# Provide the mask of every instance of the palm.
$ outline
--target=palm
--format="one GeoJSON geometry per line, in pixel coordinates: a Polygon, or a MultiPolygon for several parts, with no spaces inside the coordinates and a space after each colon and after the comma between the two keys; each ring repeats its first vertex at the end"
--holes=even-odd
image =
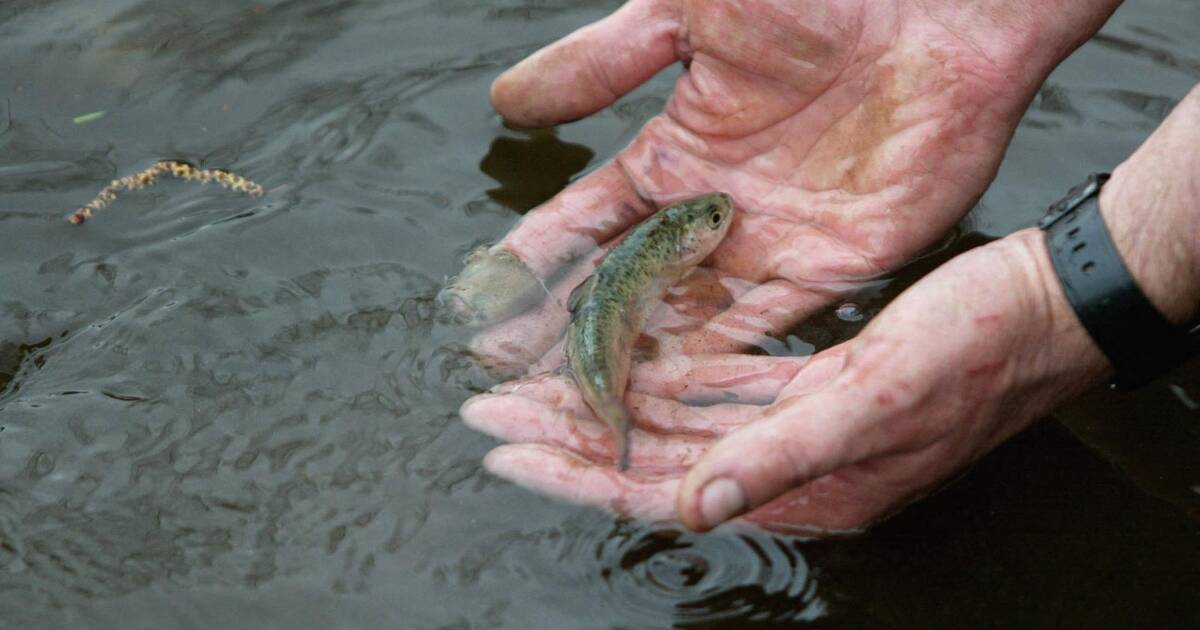
{"type": "Polygon", "coordinates": [[[1006,139],[1024,103],[1022,96],[993,93],[1004,79],[986,58],[933,24],[902,23],[895,3],[790,3],[788,11],[797,16],[834,11],[823,23],[782,19],[775,3],[686,2],[682,22],[697,25],[680,44],[691,53],[689,69],[680,79],[664,114],[649,122],[637,140],[616,161],[640,195],[655,203],[700,190],[726,190],[745,207],[744,220],[713,262],[716,267],[757,283],[781,279],[800,284],[862,278],[890,270],[943,233],[967,208],[993,175],[1006,139]],[[726,36],[733,29],[766,37],[750,43],[726,36]],[[854,31],[837,30],[833,24],[857,24],[854,31]],[[937,60],[954,59],[953,68],[937,60]]]}

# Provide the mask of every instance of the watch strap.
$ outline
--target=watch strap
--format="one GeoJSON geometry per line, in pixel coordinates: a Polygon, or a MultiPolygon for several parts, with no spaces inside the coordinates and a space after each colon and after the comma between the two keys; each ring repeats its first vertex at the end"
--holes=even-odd
{"type": "Polygon", "coordinates": [[[1193,330],[1170,323],[1153,305],[1138,286],[1116,248],[1099,210],[1099,192],[1109,174],[1093,174],[1087,181],[1071,190],[1067,197],[1052,206],[1038,226],[1046,232],[1047,245],[1054,268],[1066,295],[1078,318],[1092,339],[1112,364],[1116,372],[1114,388],[1131,389],[1141,386],[1180,363],[1200,349],[1200,329],[1193,330]]]}

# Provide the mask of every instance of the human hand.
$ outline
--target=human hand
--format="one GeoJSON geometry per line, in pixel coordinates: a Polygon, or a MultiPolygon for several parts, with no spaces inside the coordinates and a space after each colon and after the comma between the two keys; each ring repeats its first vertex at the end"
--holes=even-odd
{"type": "Polygon", "coordinates": [[[1050,405],[1103,375],[1104,363],[1064,301],[1048,295],[1055,279],[1037,232],[1025,232],[966,253],[924,278],[879,314],[856,338],[810,358],[676,354],[636,367],[627,403],[637,427],[631,435],[631,470],[619,474],[612,464],[612,437],[581,400],[569,376],[545,374],[510,383],[467,402],[460,413],[469,425],[511,443],[489,453],[484,464],[494,473],[544,494],[646,520],[680,520],[693,529],[707,529],[749,509],[744,519],[762,527],[795,533],[826,533],[857,529],[915,498],[1022,427],[1050,405]]]}
{"type": "MultiPolygon", "coordinates": [[[[626,400],[636,421],[631,471],[619,474],[611,464],[612,439],[581,401],[570,381],[552,374],[510,383],[467,402],[461,412],[467,424],[514,443],[497,448],[484,460],[491,471],[546,494],[644,519],[678,519],[694,529],[706,529],[740,513],[747,522],[778,530],[813,533],[855,529],[871,523],[925,492],[1063,400],[1100,381],[1109,367],[1065,300],[1039,232],[1029,229],[959,256],[917,283],[879,314],[858,337],[810,359],[733,355],[673,355],[637,368],[626,400]],[[730,393],[737,401],[691,407],[690,402],[719,400],[730,393]]],[[[1117,169],[1101,196],[1102,214],[1129,270],[1155,306],[1174,322],[1191,321],[1200,309],[1200,206],[1200,90],[1195,89],[1139,151],[1117,169]]]]}
{"type": "MultiPolygon", "coordinates": [[[[634,141],[614,159],[526,216],[490,253],[474,255],[457,282],[442,293],[443,300],[463,319],[486,325],[512,316],[543,296],[542,281],[556,276],[577,257],[592,253],[662,205],[712,190],[730,192],[742,208],[730,234],[698,278],[714,281],[675,298],[672,319],[652,331],[683,353],[727,352],[762,343],[833,299],[846,284],[884,274],[935,242],[970,207],[992,177],[1021,112],[1050,68],[1099,26],[1116,2],[1027,2],[981,3],[836,0],[748,1],[633,0],[612,15],[535,54],[500,77],[493,86],[492,100],[505,119],[523,126],[544,126],[579,118],[604,107],[677,59],[688,65],[663,113],[649,121],[634,141]]],[[[471,347],[489,363],[515,375],[539,360],[558,338],[566,320],[565,296],[592,268],[586,260],[561,281],[541,307],[478,335],[471,347]]]]}

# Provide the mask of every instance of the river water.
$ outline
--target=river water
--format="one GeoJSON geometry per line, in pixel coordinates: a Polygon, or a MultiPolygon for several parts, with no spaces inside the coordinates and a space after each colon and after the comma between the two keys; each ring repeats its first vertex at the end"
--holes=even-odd
{"type": "MultiPolygon", "coordinates": [[[[497,239],[527,210],[621,147],[663,103],[675,75],[670,71],[599,115],[548,133],[505,129],[486,101],[491,78],[534,49],[614,9],[614,1],[526,0],[184,2],[176,0],[5,0],[0,18],[0,626],[16,628],[525,628],[758,627],[809,622],[821,627],[1198,627],[1200,616],[1200,367],[1194,363],[1136,394],[1092,393],[999,448],[947,488],[860,537],[816,542],[747,533],[690,534],[669,525],[644,525],[549,501],[486,475],[479,462],[494,441],[464,428],[455,413],[462,399],[493,384],[467,357],[462,333],[435,322],[431,303],[440,283],[475,245],[497,239]],[[234,169],[269,189],[257,200],[208,186],[168,182],[128,195],[80,228],[63,219],[113,178],[145,168],[161,158],[234,169]]],[[[1200,4],[1183,0],[1129,0],[1102,32],[1053,74],[1023,121],[997,179],[947,250],[918,262],[861,305],[868,315],[946,256],[1033,223],[1046,205],[1090,171],[1110,169],[1135,147],[1200,76],[1200,4]]],[[[806,342],[823,348],[857,329],[830,312],[795,331],[806,342]]]]}

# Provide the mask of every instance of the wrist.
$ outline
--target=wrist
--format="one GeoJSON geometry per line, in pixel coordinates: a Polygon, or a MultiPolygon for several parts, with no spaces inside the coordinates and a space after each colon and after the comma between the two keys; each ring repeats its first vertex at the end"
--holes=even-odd
{"type": "MultiPolygon", "coordinates": [[[[937,16],[937,22],[948,25],[953,32],[971,33],[970,42],[1013,82],[1012,89],[1024,87],[1032,94],[1055,67],[1099,30],[1120,4],[1121,0],[985,0],[966,4],[947,4],[945,14],[937,16]]],[[[924,3],[916,3],[923,11],[932,12],[924,3]]]]}
{"type": "Polygon", "coordinates": [[[1023,24],[1027,28],[1025,64],[1033,61],[1043,67],[1047,75],[1068,56],[1094,36],[1121,4],[1121,0],[1031,0],[1024,3],[1023,24]]]}
{"type": "Polygon", "coordinates": [[[1185,98],[1154,134],[1127,160],[1118,167],[1100,195],[1100,210],[1118,251],[1138,286],[1156,308],[1173,324],[1193,322],[1200,312],[1200,147],[1200,87],[1185,98]]]}
{"type": "Polygon", "coordinates": [[[1081,323],[1062,286],[1050,257],[1043,230],[1032,228],[1017,232],[999,241],[1012,249],[1011,258],[1021,271],[1024,286],[1016,288],[1029,296],[1030,315],[1039,340],[1026,346],[1035,356],[1025,358],[1024,363],[1032,367],[1029,374],[1035,382],[1051,381],[1062,384],[1052,388],[1056,399],[1051,404],[1070,397],[1106,379],[1111,373],[1110,364],[1081,323]]]}

